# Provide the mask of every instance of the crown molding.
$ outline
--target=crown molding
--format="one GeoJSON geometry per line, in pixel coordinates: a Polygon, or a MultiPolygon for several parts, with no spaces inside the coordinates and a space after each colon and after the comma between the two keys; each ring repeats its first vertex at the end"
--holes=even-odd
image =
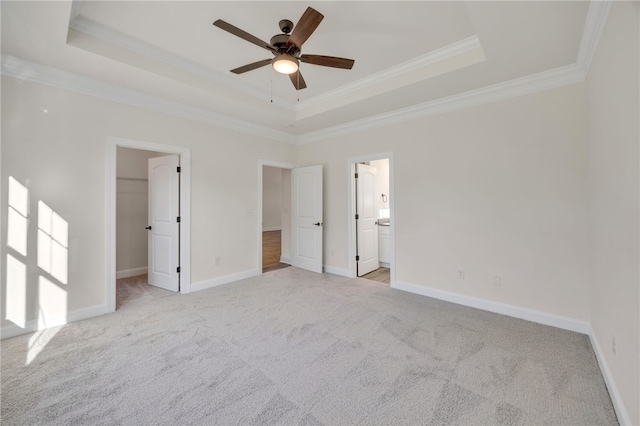
{"type": "Polygon", "coordinates": [[[70,20],[74,19],[80,15],[81,7],[81,0],[72,0],[71,5],[70,20]]]}
{"type": "Polygon", "coordinates": [[[199,64],[155,46],[106,27],[80,15],[73,18],[69,24],[69,28],[93,38],[119,46],[199,77],[211,82],[248,95],[264,101],[271,102],[276,105],[294,111],[296,104],[292,102],[250,85],[244,83],[238,79],[225,76],[199,64]]]}
{"type": "Polygon", "coordinates": [[[299,102],[296,106],[296,111],[300,112],[324,103],[328,103],[337,99],[348,95],[357,91],[379,85],[384,82],[401,77],[407,74],[420,69],[455,57],[476,50],[483,50],[477,35],[473,35],[464,39],[423,55],[358,80],[354,82],[326,92],[304,101],[299,102]]]}
{"type": "Polygon", "coordinates": [[[587,77],[588,72],[608,16],[610,10],[612,5],[611,1],[596,1],[592,0],[588,10],[580,46],[579,49],[576,62],[587,77]]]}
{"type": "Polygon", "coordinates": [[[298,144],[305,144],[377,127],[387,126],[412,120],[462,109],[559,87],[584,81],[584,75],[580,68],[575,64],[496,84],[405,108],[404,108],[316,131],[300,135],[298,139],[298,144]]]}
{"type": "Polygon", "coordinates": [[[292,144],[296,143],[296,137],[287,133],[203,109],[153,96],[117,85],[104,82],[45,65],[31,62],[15,57],[7,55],[1,55],[1,75],[58,88],[151,110],[197,121],[220,127],[292,144]]]}

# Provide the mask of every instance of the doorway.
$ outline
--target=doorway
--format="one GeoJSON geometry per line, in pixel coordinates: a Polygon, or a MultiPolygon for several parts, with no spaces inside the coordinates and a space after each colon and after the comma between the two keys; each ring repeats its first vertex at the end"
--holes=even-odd
{"type": "Polygon", "coordinates": [[[259,238],[258,269],[263,273],[291,266],[290,250],[291,232],[291,170],[295,167],[293,164],[273,162],[262,160],[259,164],[259,199],[258,230],[259,238]]]}
{"type": "MultiPolygon", "coordinates": [[[[128,259],[135,263],[146,264],[143,260],[146,244],[148,223],[146,218],[140,212],[127,223],[128,227],[119,227],[118,220],[118,209],[123,207],[122,203],[118,204],[118,200],[123,194],[118,191],[119,187],[128,187],[130,192],[143,192],[143,187],[148,188],[148,174],[142,172],[150,157],[157,159],[175,157],[180,167],[179,191],[177,186],[179,196],[178,217],[172,219],[180,220],[180,231],[177,237],[176,258],[175,262],[180,268],[175,270],[179,275],[181,293],[188,293],[190,289],[190,149],[186,148],[118,138],[108,138],[108,198],[107,207],[108,211],[107,244],[107,282],[106,291],[108,312],[116,311],[116,299],[117,291],[116,280],[120,278],[140,276],[146,267],[141,265],[130,267],[133,263],[125,264],[122,258],[127,256],[127,252],[119,254],[119,249],[123,250],[121,243],[123,238],[132,245],[128,248],[138,253],[129,254],[136,259],[128,259]],[[131,238],[127,240],[123,235],[128,232],[131,238]]],[[[125,207],[131,211],[143,209],[144,202],[139,198],[125,207]]],[[[121,214],[120,225],[123,225],[121,214]]]]}
{"type": "Polygon", "coordinates": [[[262,273],[284,268],[290,266],[289,254],[290,228],[291,171],[288,169],[263,165],[262,195],[262,273]]]}
{"type": "Polygon", "coordinates": [[[149,161],[156,158],[161,158],[167,154],[157,152],[121,147],[116,147],[116,265],[116,309],[154,291],[149,284],[153,284],[148,275],[152,251],[149,248],[150,231],[149,218],[150,183],[149,178],[149,161]]]}
{"type": "Polygon", "coordinates": [[[391,285],[395,284],[394,222],[393,171],[393,159],[392,152],[354,158],[350,158],[348,163],[349,171],[350,203],[348,204],[349,230],[350,274],[354,277],[359,277],[391,285]]]}

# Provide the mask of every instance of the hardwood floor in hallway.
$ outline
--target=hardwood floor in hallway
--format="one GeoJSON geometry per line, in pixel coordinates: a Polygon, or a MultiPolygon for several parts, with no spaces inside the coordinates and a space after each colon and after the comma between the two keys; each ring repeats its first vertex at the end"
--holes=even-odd
{"type": "Polygon", "coordinates": [[[390,284],[390,269],[385,267],[381,267],[361,277],[362,278],[388,284],[390,284]]]}
{"type": "Polygon", "coordinates": [[[281,252],[281,230],[275,231],[263,231],[262,271],[263,273],[287,267],[291,265],[280,262],[281,252]]]}

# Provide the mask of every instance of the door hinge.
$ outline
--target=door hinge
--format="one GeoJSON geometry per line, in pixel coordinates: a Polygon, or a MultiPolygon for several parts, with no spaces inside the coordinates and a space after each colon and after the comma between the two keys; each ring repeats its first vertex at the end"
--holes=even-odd
{"type": "Polygon", "coordinates": [[[177,173],[180,173],[181,171],[181,167],[179,166],[177,166],[177,173]]]}
{"type": "Polygon", "coordinates": [[[177,267],[177,273],[180,273],[181,272],[181,268],[179,267],[177,267]]]}
{"type": "Polygon", "coordinates": [[[355,219],[358,220],[359,218],[359,214],[355,214],[355,219]]]}
{"type": "Polygon", "coordinates": [[[355,173],[355,178],[357,179],[359,177],[358,173],[355,173]]]}
{"type": "Polygon", "coordinates": [[[359,255],[356,255],[356,261],[359,261],[359,255]]]}
{"type": "Polygon", "coordinates": [[[181,221],[181,217],[178,216],[177,218],[177,222],[180,223],[181,221]]]}

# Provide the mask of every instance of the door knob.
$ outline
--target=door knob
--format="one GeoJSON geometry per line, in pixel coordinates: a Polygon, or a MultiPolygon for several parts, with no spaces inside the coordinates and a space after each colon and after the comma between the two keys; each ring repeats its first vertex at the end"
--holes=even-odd
{"type": "Polygon", "coordinates": [[[153,229],[152,228],[152,226],[148,226],[144,229],[149,230],[153,229]]]}
{"type": "Polygon", "coordinates": [[[316,222],[318,223],[314,223],[313,225],[317,226],[321,226],[324,224],[320,222],[316,222]]]}

